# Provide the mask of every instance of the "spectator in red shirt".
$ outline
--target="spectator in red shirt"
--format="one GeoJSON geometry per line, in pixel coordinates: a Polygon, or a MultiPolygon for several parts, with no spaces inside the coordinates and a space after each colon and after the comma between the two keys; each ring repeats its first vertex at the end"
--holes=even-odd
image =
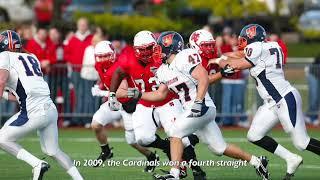
{"type": "MultiPolygon", "coordinates": [[[[84,92],[84,87],[83,89],[84,83],[83,81],[80,77],[80,71],[82,66],[82,62],[84,54],[85,49],[89,46],[91,45],[92,38],[93,36],[90,31],[89,28],[88,20],[85,18],[80,18],[77,22],[77,30],[75,34],[70,38],[67,45],[65,46],[64,51],[64,57],[67,62],[72,66],[72,70],[71,79],[75,93],[76,99],[76,104],[75,111],[76,113],[80,113],[84,112],[83,99],[84,93],[88,93],[89,92],[84,92]]],[[[78,125],[80,124],[84,124],[84,121],[80,123],[81,118],[76,118],[73,123],[78,125]]]]}
{"type": "Polygon", "coordinates": [[[68,87],[69,81],[69,79],[67,73],[67,67],[66,62],[64,59],[64,45],[63,45],[60,31],[57,28],[53,27],[49,29],[49,44],[50,60],[51,64],[50,79],[50,84],[49,84],[51,92],[52,99],[57,103],[61,103],[63,102],[63,112],[66,113],[70,113],[71,111],[70,101],[69,98],[70,98],[69,94],[70,92],[68,87]],[[57,94],[59,90],[62,92],[63,97],[63,101],[58,98],[57,99],[57,94]]]}
{"type": "Polygon", "coordinates": [[[43,25],[49,25],[51,21],[53,14],[53,0],[36,0],[34,7],[34,9],[37,21],[38,21],[38,24],[43,25]]]}
{"type": "MultiPolygon", "coordinates": [[[[245,118],[241,116],[237,116],[237,114],[244,114],[244,106],[246,86],[246,76],[244,71],[239,71],[232,76],[221,79],[222,87],[222,113],[224,116],[222,120],[223,125],[229,126],[234,125],[237,123],[242,126],[246,125],[245,124],[245,118]]],[[[232,31],[229,27],[225,27],[223,31],[222,41],[217,42],[217,48],[221,50],[221,54],[234,51],[237,51],[237,45],[233,35],[232,36],[232,31]]]]}
{"type": "Polygon", "coordinates": [[[39,27],[37,30],[36,34],[32,39],[28,41],[25,48],[28,52],[32,53],[37,56],[41,64],[41,68],[44,75],[45,80],[48,82],[48,74],[50,71],[50,54],[48,46],[48,33],[46,29],[42,27],[39,27]]]}

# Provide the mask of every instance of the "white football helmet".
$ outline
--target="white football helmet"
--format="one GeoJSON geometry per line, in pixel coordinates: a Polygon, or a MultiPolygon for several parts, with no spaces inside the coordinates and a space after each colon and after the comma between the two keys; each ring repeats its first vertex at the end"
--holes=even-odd
{"type": "Polygon", "coordinates": [[[101,65],[103,65],[104,68],[108,68],[109,67],[114,63],[116,58],[116,53],[115,55],[114,49],[111,42],[109,41],[101,41],[95,45],[94,52],[96,63],[96,64],[101,65]]]}
{"type": "Polygon", "coordinates": [[[135,54],[138,60],[141,61],[146,64],[147,63],[151,62],[153,58],[154,48],[156,47],[157,43],[156,44],[156,39],[153,33],[149,31],[145,30],[144,30],[137,33],[134,38],[134,43],[133,45],[135,50],[135,54]]]}
{"type": "Polygon", "coordinates": [[[202,57],[205,57],[211,59],[214,57],[214,53],[215,41],[212,35],[209,31],[202,29],[200,30],[194,31],[190,36],[189,41],[190,47],[197,50],[202,57]]]}

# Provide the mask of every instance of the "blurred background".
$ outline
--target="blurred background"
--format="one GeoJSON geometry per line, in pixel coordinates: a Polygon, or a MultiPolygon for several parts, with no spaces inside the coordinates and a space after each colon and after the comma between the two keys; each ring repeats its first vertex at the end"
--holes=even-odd
{"type": "MultiPolygon", "coordinates": [[[[21,35],[25,49],[34,54],[39,58],[44,76],[51,89],[51,95],[59,110],[59,127],[90,127],[92,115],[106,99],[91,96],[91,88],[94,84],[99,83],[99,77],[94,68],[94,60],[93,49],[95,44],[104,39],[111,40],[118,55],[132,51],[131,44],[134,36],[138,31],[147,29],[157,34],[162,31],[173,30],[182,34],[187,42],[189,35],[195,30],[204,28],[212,32],[216,40],[216,50],[218,55],[237,50],[237,41],[238,33],[244,25],[251,23],[257,23],[265,27],[269,41],[277,41],[283,49],[285,56],[285,72],[288,80],[299,90],[302,95],[306,122],[312,126],[320,126],[320,120],[320,0],[9,0],[0,0],[0,30],[13,29],[21,35]]],[[[248,127],[253,116],[262,101],[257,94],[253,80],[249,76],[248,71],[242,71],[229,78],[225,78],[210,87],[209,91],[218,108],[218,116],[216,120],[223,126],[235,126],[248,127]]],[[[17,104],[4,101],[0,101],[0,119],[1,125],[18,110],[17,104]]],[[[116,127],[121,126],[121,122],[117,122],[112,125],[116,127]]]]}

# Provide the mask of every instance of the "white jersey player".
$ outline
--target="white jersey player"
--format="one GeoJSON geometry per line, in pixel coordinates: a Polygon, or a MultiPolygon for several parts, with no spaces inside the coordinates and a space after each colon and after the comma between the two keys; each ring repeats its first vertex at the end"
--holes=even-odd
{"type": "MultiPolygon", "coordinates": [[[[201,58],[195,49],[183,49],[184,44],[181,35],[175,32],[169,31],[161,34],[158,40],[158,44],[161,46],[163,58],[163,63],[157,71],[156,73],[158,80],[162,83],[157,91],[153,92],[144,92],[140,98],[151,101],[159,101],[165,98],[170,90],[178,94],[179,98],[183,105],[183,113],[176,118],[169,132],[171,144],[171,160],[177,162],[181,162],[182,146],[181,138],[195,132],[203,142],[208,145],[210,150],[217,155],[226,155],[230,157],[249,161],[257,170],[264,179],[268,179],[269,174],[266,168],[267,164],[267,160],[263,158],[260,159],[243,151],[234,145],[228,145],[224,140],[220,131],[220,130],[215,122],[216,108],[207,91],[208,84],[209,82],[207,72],[201,65],[201,58]]],[[[171,169],[171,173],[163,176],[159,175],[155,175],[155,179],[178,179],[179,171],[178,165],[171,169]]]]}
{"type": "Polygon", "coordinates": [[[244,58],[237,58],[224,56],[220,58],[212,60],[211,63],[215,63],[220,65],[220,67],[229,67],[231,71],[241,69],[250,69],[250,73],[256,82],[256,87],[264,103],[258,110],[253,120],[247,135],[249,141],[279,156],[287,162],[287,172],[284,179],[290,179],[296,170],[302,162],[302,158],[299,156],[290,152],[278,143],[272,138],[266,135],[279,121],[286,132],[290,135],[295,147],[300,150],[308,150],[320,155],[320,141],[309,137],[306,130],[302,109],[302,101],[299,92],[285,79],[282,67],[283,55],[281,47],[275,42],[265,42],[266,33],[263,27],[257,24],[251,24],[244,27],[241,32],[239,38],[239,49],[244,50],[244,58]]]}
{"type": "Polygon", "coordinates": [[[63,167],[72,178],[76,180],[81,180],[83,179],[71,160],[65,153],[60,150],[58,142],[58,135],[57,120],[58,116],[56,108],[50,97],[49,87],[43,78],[39,62],[36,56],[26,53],[21,53],[21,43],[19,35],[13,31],[8,30],[0,33],[0,96],[7,100],[18,101],[20,105],[20,111],[9,119],[0,130],[0,147],[7,152],[19,159],[24,161],[33,167],[33,180],[42,179],[43,175],[50,167],[48,163],[34,156],[20,146],[15,142],[30,133],[37,130],[40,137],[41,148],[43,152],[57,160],[59,164],[63,167]]]}

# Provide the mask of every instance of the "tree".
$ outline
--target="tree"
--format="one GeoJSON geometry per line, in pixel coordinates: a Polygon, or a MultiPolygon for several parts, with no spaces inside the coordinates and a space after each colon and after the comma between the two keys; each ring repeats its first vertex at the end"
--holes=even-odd
{"type": "Polygon", "coordinates": [[[255,15],[264,13],[268,13],[265,3],[255,0],[199,0],[195,1],[191,0],[188,0],[189,4],[194,8],[203,8],[210,9],[215,16],[220,16],[226,18],[236,18],[243,17],[251,15],[255,15]]]}

